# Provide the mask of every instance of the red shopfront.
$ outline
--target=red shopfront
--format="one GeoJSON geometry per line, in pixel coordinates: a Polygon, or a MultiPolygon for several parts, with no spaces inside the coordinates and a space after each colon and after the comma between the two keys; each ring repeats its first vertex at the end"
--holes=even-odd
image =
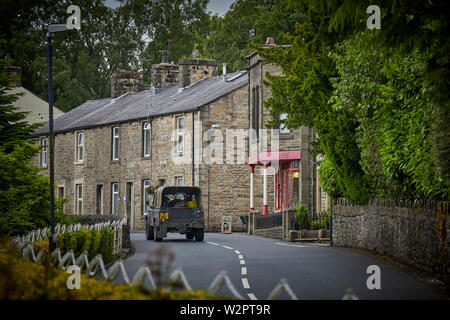
{"type": "Polygon", "coordinates": [[[250,166],[250,210],[254,210],[253,205],[253,181],[254,167],[260,165],[264,166],[263,172],[264,178],[263,204],[262,213],[268,214],[267,195],[267,170],[269,166],[272,166],[275,171],[275,175],[274,179],[275,185],[275,201],[274,205],[275,211],[280,211],[292,207],[298,207],[301,201],[300,197],[301,173],[300,171],[301,151],[282,151],[280,152],[263,152],[253,156],[249,157],[248,162],[250,166]]]}

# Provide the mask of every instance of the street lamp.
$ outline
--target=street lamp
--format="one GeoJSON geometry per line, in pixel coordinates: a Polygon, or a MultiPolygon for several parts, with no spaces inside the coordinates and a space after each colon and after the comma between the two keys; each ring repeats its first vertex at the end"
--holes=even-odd
{"type": "Polygon", "coordinates": [[[49,131],[50,159],[49,164],[50,186],[50,231],[49,248],[51,252],[55,249],[55,237],[54,233],[55,229],[54,222],[54,142],[53,119],[53,99],[52,76],[52,38],[54,33],[70,30],[66,24],[54,24],[48,26],[47,38],[48,42],[48,88],[49,110],[49,131]]]}

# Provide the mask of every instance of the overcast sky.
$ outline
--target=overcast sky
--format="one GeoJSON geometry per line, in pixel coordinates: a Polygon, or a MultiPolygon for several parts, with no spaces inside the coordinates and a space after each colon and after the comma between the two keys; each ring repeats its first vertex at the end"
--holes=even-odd
{"type": "MultiPolygon", "coordinates": [[[[223,16],[228,10],[230,6],[234,1],[235,0],[209,0],[208,7],[207,5],[208,10],[212,12],[213,14],[217,13],[221,16],[223,16]]],[[[118,2],[115,0],[104,0],[104,3],[108,6],[114,8],[118,6],[118,2]]],[[[160,1],[164,1],[166,0],[162,0],[160,1]]]]}

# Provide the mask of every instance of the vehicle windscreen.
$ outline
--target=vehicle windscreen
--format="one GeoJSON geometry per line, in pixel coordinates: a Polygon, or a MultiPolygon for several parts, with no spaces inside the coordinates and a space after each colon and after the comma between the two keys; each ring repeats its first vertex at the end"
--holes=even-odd
{"type": "Polygon", "coordinates": [[[165,193],[163,194],[161,207],[185,208],[192,207],[198,207],[200,203],[198,195],[195,193],[177,192],[173,192],[175,193],[165,193]]]}

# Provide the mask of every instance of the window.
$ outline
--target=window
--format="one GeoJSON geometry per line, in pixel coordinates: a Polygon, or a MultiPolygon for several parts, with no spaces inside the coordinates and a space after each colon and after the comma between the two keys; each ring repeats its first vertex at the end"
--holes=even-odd
{"type": "Polygon", "coordinates": [[[283,121],[283,122],[281,122],[279,127],[279,131],[281,134],[285,134],[290,133],[290,130],[287,128],[283,120],[286,120],[288,117],[289,116],[285,113],[281,113],[279,119],[283,121]]]}
{"type": "Polygon", "coordinates": [[[150,123],[144,123],[143,126],[143,157],[150,157],[151,153],[151,130],[150,123]]]}
{"type": "Polygon", "coordinates": [[[41,151],[41,166],[43,167],[47,167],[48,161],[48,147],[47,149],[48,143],[48,138],[43,138],[41,141],[41,146],[43,147],[41,151]]]}
{"type": "Polygon", "coordinates": [[[148,188],[150,187],[150,180],[144,180],[143,183],[143,192],[144,196],[142,197],[143,199],[143,215],[149,209],[150,203],[150,196],[147,189],[148,188]]]}
{"type": "Polygon", "coordinates": [[[84,151],[84,136],[83,132],[78,132],[76,136],[77,136],[77,147],[76,158],[77,162],[81,162],[83,161],[84,151]]]}
{"type": "Polygon", "coordinates": [[[113,127],[112,130],[112,160],[119,160],[119,127],[113,127]]]}
{"type": "Polygon", "coordinates": [[[177,128],[177,152],[179,153],[183,153],[184,149],[184,117],[178,117],[176,118],[177,128]]]}
{"type": "Polygon", "coordinates": [[[118,183],[112,183],[111,188],[111,197],[112,207],[111,214],[118,214],[119,195],[119,187],[118,183]]]}
{"type": "Polygon", "coordinates": [[[184,184],[184,178],[182,177],[175,177],[175,182],[176,186],[183,186],[184,184]]]}
{"type": "Polygon", "coordinates": [[[63,199],[64,197],[64,187],[58,187],[57,195],[58,199],[63,199]]]}
{"type": "Polygon", "coordinates": [[[83,214],[82,213],[83,192],[82,191],[82,184],[76,184],[75,188],[76,194],[76,213],[79,215],[83,214]]]}

